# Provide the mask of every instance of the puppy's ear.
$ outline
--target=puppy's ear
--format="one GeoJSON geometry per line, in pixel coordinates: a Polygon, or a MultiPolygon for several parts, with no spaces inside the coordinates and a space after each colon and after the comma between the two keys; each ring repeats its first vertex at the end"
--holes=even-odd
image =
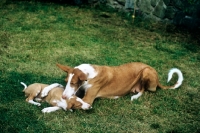
{"type": "Polygon", "coordinates": [[[78,75],[78,78],[82,81],[86,81],[87,79],[87,75],[80,70],[78,69],[74,69],[74,73],[78,75]]]}
{"type": "Polygon", "coordinates": [[[72,67],[62,65],[57,63],[56,65],[62,70],[68,73],[71,68],[72,67]]]}
{"type": "Polygon", "coordinates": [[[67,106],[67,110],[72,109],[73,104],[71,104],[73,103],[69,101],[67,106]]]}
{"type": "Polygon", "coordinates": [[[79,101],[74,101],[73,106],[72,105],[71,109],[81,109],[82,103],[78,102],[79,101]]]}
{"type": "Polygon", "coordinates": [[[81,109],[82,103],[79,102],[75,99],[77,98],[72,98],[72,100],[71,98],[69,102],[68,100],[68,105],[67,109],[69,110],[70,109],[81,109]]]}

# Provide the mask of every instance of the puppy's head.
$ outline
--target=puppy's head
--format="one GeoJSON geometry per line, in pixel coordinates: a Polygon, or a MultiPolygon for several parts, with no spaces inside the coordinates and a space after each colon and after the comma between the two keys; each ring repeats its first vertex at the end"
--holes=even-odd
{"type": "Polygon", "coordinates": [[[82,105],[82,103],[76,99],[79,98],[75,96],[71,96],[68,101],[67,109],[81,109],[82,105]]]}
{"type": "Polygon", "coordinates": [[[68,103],[67,109],[79,109],[88,110],[92,108],[91,105],[85,102],[80,98],[74,95],[70,97],[68,103]]]}

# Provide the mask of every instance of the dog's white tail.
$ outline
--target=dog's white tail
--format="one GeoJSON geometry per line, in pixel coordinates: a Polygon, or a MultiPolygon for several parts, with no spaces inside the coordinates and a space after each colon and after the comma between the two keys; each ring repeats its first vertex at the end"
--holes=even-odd
{"type": "Polygon", "coordinates": [[[24,90],[23,91],[27,88],[27,85],[25,83],[21,82],[20,83],[24,86],[24,90]]]}
{"type": "Polygon", "coordinates": [[[169,82],[171,79],[173,74],[176,73],[178,75],[178,79],[177,83],[173,86],[174,87],[169,89],[175,89],[179,87],[182,83],[183,79],[183,75],[181,71],[180,70],[176,68],[172,68],[169,72],[168,74],[168,78],[167,82],[169,82]]]}

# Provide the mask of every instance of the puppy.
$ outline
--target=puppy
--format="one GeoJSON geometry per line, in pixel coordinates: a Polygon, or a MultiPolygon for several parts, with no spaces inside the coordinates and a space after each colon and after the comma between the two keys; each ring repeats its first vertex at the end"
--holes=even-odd
{"type": "Polygon", "coordinates": [[[48,113],[56,111],[60,109],[68,110],[72,111],[72,108],[76,108],[76,106],[84,106],[81,99],[75,96],[73,96],[68,99],[63,99],[62,96],[64,90],[63,86],[57,83],[51,84],[52,85],[37,83],[32,84],[27,87],[27,86],[25,83],[21,82],[21,84],[25,87],[23,91],[25,93],[26,99],[27,102],[35,105],[39,106],[42,104],[38,102],[42,102],[44,101],[53,106],[51,107],[49,107],[42,109],[43,114],[44,113],[48,113]],[[41,93],[44,88],[46,88],[46,89],[45,93],[41,93]]]}
{"type": "MultiPolygon", "coordinates": [[[[90,105],[86,103],[80,98],[76,96],[75,95],[74,93],[73,95],[68,98],[65,99],[67,104],[67,106],[63,104],[65,103],[59,102],[57,104],[57,105],[63,108],[63,107],[67,109],[70,109],[72,112],[72,109],[79,109],[80,107],[85,110],[90,106],[90,105]]],[[[53,93],[58,93],[54,91],[54,92],[51,91],[55,89],[55,86],[60,85],[57,83],[55,83],[50,85],[46,87],[43,87],[45,88],[41,91],[41,95],[40,98],[44,98],[49,96],[49,94],[54,95],[53,93]]],[[[59,98],[63,100],[62,101],[64,100],[62,97],[61,91],[59,94],[59,98]]],[[[64,90],[62,87],[62,94],[64,90]]]]}

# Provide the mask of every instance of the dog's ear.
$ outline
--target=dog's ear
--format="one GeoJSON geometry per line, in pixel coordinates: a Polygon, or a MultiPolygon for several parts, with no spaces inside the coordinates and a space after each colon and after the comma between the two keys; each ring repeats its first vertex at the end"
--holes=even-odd
{"type": "Polygon", "coordinates": [[[74,69],[74,73],[79,76],[77,77],[82,81],[86,81],[87,79],[87,75],[80,70],[78,69],[74,69]]]}
{"type": "Polygon", "coordinates": [[[62,65],[57,63],[56,65],[62,70],[68,73],[71,68],[72,67],[62,65]]]}

